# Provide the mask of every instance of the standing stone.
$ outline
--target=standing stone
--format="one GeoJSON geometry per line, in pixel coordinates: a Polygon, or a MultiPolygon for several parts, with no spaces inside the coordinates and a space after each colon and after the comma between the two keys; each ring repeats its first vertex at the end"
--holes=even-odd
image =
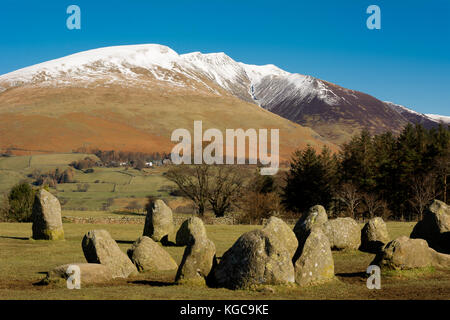
{"type": "Polygon", "coordinates": [[[390,242],[384,247],[382,251],[378,253],[372,263],[379,266],[383,269],[394,270],[401,270],[427,267],[450,268],[450,255],[436,252],[434,249],[430,248],[425,240],[421,239],[411,239],[405,236],[402,236],[390,242]]]}
{"type": "Polygon", "coordinates": [[[215,281],[217,286],[231,289],[250,288],[255,285],[268,284],[285,284],[295,282],[295,275],[291,252],[281,238],[266,230],[254,230],[244,234],[235,242],[231,248],[224,253],[218,265],[215,269],[214,275],[215,281]]]}
{"type": "Polygon", "coordinates": [[[163,248],[150,238],[146,236],[142,236],[133,243],[132,248],[127,251],[129,257],[136,267],[139,272],[156,271],[160,271],[173,270],[178,268],[177,264],[171,256],[163,248]]]}
{"type": "Polygon", "coordinates": [[[368,221],[364,226],[361,232],[361,244],[360,249],[367,252],[376,253],[383,248],[384,245],[388,243],[390,239],[387,228],[386,224],[381,217],[375,217],[368,221]]]}
{"type": "Polygon", "coordinates": [[[330,246],[329,240],[320,227],[316,226],[310,230],[310,233],[303,245],[299,258],[294,262],[295,274],[295,282],[301,286],[323,283],[328,281],[334,278],[334,262],[330,246]]]}
{"type": "Polygon", "coordinates": [[[33,233],[32,238],[37,240],[41,239],[46,240],[64,240],[64,232],[62,224],[61,211],[60,203],[57,198],[47,191],[42,189],[37,192],[34,201],[32,211],[32,219],[33,223],[32,228],[33,233]]]}
{"type": "Polygon", "coordinates": [[[177,232],[176,237],[176,246],[185,246],[195,242],[195,239],[199,238],[203,238],[207,236],[205,227],[202,220],[197,217],[191,217],[183,222],[177,232]]]}
{"type": "Polygon", "coordinates": [[[98,263],[107,266],[111,271],[114,278],[120,277],[125,278],[137,271],[135,266],[124,252],[122,252],[116,242],[106,230],[92,230],[85,235],[82,241],[82,248],[86,259],[88,263],[98,263]]]}
{"type": "Polygon", "coordinates": [[[283,243],[288,250],[292,258],[297,250],[298,244],[297,238],[295,234],[292,230],[284,221],[279,218],[271,216],[266,222],[262,230],[268,233],[273,237],[278,237],[278,242],[283,243]]]}
{"type": "Polygon", "coordinates": [[[211,271],[216,264],[216,249],[213,242],[205,237],[197,237],[194,242],[191,242],[186,248],[176,276],[176,282],[181,283],[192,283],[203,284],[207,281],[209,281],[211,271]]]}
{"type": "Polygon", "coordinates": [[[145,236],[147,236],[154,240],[158,242],[168,238],[168,235],[172,232],[174,227],[172,211],[162,200],[158,199],[151,205],[147,213],[145,223],[143,234],[145,236]]]}
{"type": "Polygon", "coordinates": [[[416,224],[410,236],[412,238],[418,238],[425,239],[428,243],[429,246],[442,253],[450,253],[450,207],[443,202],[435,199],[425,210],[423,219],[416,224]]]}
{"type": "Polygon", "coordinates": [[[346,218],[339,218],[333,219],[328,221],[322,225],[322,229],[329,240],[330,244],[332,250],[356,250],[360,247],[361,241],[361,229],[358,223],[353,219],[348,217],[346,218]]]}
{"type": "Polygon", "coordinates": [[[304,242],[308,236],[313,226],[321,226],[328,221],[328,217],[326,211],[324,207],[320,205],[315,206],[311,207],[306,215],[304,215],[299,219],[294,227],[294,232],[299,242],[304,242]]]}

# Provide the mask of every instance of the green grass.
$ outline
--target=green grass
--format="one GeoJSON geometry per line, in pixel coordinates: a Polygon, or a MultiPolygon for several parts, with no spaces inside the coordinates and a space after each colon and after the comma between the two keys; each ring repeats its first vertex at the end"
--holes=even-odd
{"type": "MultiPolygon", "coordinates": [[[[74,178],[76,183],[58,184],[55,189],[51,188],[51,192],[61,200],[63,209],[72,210],[87,210],[94,211],[102,209],[104,204],[110,199],[137,198],[144,198],[150,195],[166,199],[171,198],[166,189],[173,184],[162,176],[166,168],[147,169],[142,171],[129,168],[111,168],[95,167],[93,173],[86,173],[81,170],[75,170],[74,178]],[[87,192],[78,192],[78,184],[89,185],[87,192]]],[[[43,174],[58,168],[66,170],[71,162],[89,157],[98,159],[95,155],[83,154],[68,154],[57,154],[28,156],[0,157],[0,194],[6,194],[12,186],[23,180],[30,182],[33,180],[27,176],[35,170],[40,170],[43,174]]],[[[112,205],[109,210],[120,210],[126,208],[127,202],[121,202],[121,205],[112,205]]]]}
{"type": "Polygon", "coordinates": [[[30,167],[39,169],[43,169],[62,166],[68,165],[69,163],[89,157],[95,160],[99,160],[97,156],[90,154],[81,154],[67,153],[65,154],[55,154],[37,155],[33,155],[31,158],[30,167]]]}
{"type": "MultiPolygon", "coordinates": [[[[69,290],[60,285],[39,286],[34,285],[44,277],[44,273],[55,266],[68,263],[85,261],[81,247],[82,236],[88,231],[94,229],[106,229],[118,243],[120,248],[125,252],[142,233],[143,225],[98,225],[64,223],[66,241],[38,241],[30,240],[31,232],[31,224],[1,223],[0,228],[0,299],[382,299],[450,299],[450,270],[435,270],[428,272],[395,273],[382,275],[382,290],[368,290],[365,283],[366,279],[364,272],[375,255],[357,251],[341,252],[334,252],[336,279],[326,284],[304,288],[293,286],[271,286],[275,293],[264,290],[232,290],[173,284],[175,273],[145,273],[125,279],[116,280],[107,284],[82,286],[82,290],[69,290]]],[[[206,225],[208,235],[217,247],[217,255],[221,256],[236,240],[243,233],[261,226],[236,226],[206,225]]],[[[396,222],[388,222],[388,228],[392,235],[408,235],[411,230],[411,224],[396,222]]],[[[185,248],[180,247],[164,247],[179,264],[185,248]]],[[[78,212],[82,215],[97,216],[98,212],[78,212]]],[[[66,211],[67,214],[76,215],[76,212],[66,211]]]]}
{"type": "Polygon", "coordinates": [[[30,167],[30,162],[31,156],[22,156],[18,157],[4,157],[0,158],[0,170],[10,170],[17,171],[24,170],[30,167]]]}

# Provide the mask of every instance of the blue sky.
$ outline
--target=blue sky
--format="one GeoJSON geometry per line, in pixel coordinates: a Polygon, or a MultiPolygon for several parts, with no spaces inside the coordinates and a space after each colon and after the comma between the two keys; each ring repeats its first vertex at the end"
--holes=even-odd
{"type": "Polygon", "coordinates": [[[450,116],[450,0],[417,1],[351,0],[294,1],[212,0],[168,1],[138,0],[116,1],[84,0],[30,1],[2,0],[0,8],[0,75],[20,68],[80,51],[106,46],[130,44],[155,43],[167,45],[179,53],[196,51],[207,52],[224,52],[236,60],[252,64],[274,64],[288,71],[311,75],[353,89],[371,94],[378,98],[402,104],[424,113],[437,113],[450,116]],[[81,7],[82,30],[67,30],[66,25],[66,8],[73,3],[81,7]],[[366,26],[366,7],[376,3],[381,9],[381,30],[369,30],[366,26]]]}

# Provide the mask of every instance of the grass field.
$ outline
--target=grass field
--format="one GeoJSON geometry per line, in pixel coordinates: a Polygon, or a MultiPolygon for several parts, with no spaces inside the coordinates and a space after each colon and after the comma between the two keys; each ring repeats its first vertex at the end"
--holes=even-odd
{"type": "MultiPolygon", "coordinates": [[[[123,209],[133,200],[143,205],[146,196],[151,195],[164,199],[171,207],[185,206],[188,202],[182,198],[169,196],[171,184],[163,175],[167,168],[159,167],[140,171],[122,168],[94,168],[94,173],[75,172],[76,183],[59,184],[56,188],[50,190],[62,203],[64,217],[93,218],[114,218],[137,217],[142,218],[142,224],[86,224],[64,223],[66,241],[54,242],[30,240],[32,224],[0,223],[0,299],[450,299],[450,270],[419,270],[407,272],[389,272],[382,276],[382,290],[368,290],[365,283],[366,279],[365,271],[375,255],[357,251],[347,252],[334,252],[336,278],[331,282],[323,285],[304,288],[293,286],[276,286],[273,293],[262,291],[216,289],[173,284],[175,272],[163,273],[147,273],[101,285],[83,286],[81,290],[70,290],[54,284],[47,286],[37,285],[47,271],[58,265],[85,261],[81,246],[82,237],[89,229],[107,229],[125,252],[142,233],[144,213],[130,212],[123,209]],[[88,184],[88,190],[83,192],[78,191],[77,184],[88,184]],[[105,203],[109,203],[107,210],[101,210],[105,203]]],[[[55,154],[0,158],[0,195],[6,193],[15,184],[23,180],[31,181],[28,175],[37,169],[44,173],[57,168],[66,169],[71,161],[86,158],[87,154],[55,154]]],[[[238,226],[207,225],[208,235],[215,244],[219,258],[233,244],[240,235],[259,226],[238,226]]],[[[415,223],[389,222],[388,227],[392,239],[402,235],[409,235],[415,223]]],[[[185,248],[172,246],[165,248],[179,264],[185,248]]],[[[186,214],[174,213],[184,219],[186,214]]]]}
{"type": "MultiPolygon", "coordinates": [[[[93,173],[86,173],[81,170],[75,170],[74,178],[77,183],[68,183],[60,184],[50,190],[61,202],[64,210],[95,211],[102,210],[105,204],[109,203],[108,211],[122,210],[131,202],[136,200],[141,204],[145,203],[145,198],[149,195],[161,198],[168,202],[177,198],[169,195],[169,189],[172,183],[162,176],[167,169],[163,167],[151,168],[139,171],[131,168],[113,168],[95,167],[93,173]],[[85,192],[78,192],[78,184],[87,184],[89,189],[85,192]]],[[[32,183],[32,179],[27,176],[35,170],[40,170],[43,174],[58,168],[65,170],[72,161],[83,159],[87,156],[97,159],[95,155],[68,153],[70,154],[59,154],[24,156],[6,157],[0,157],[0,195],[8,192],[13,185],[24,180],[32,183]]]]}
{"type": "MultiPolygon", "coordinates": [[[[374,255],[357,251],[345,252],[334,252],[336,278],[331,283],[305,288],[299,288],[295,286],[272,286],[274,293],[264,291],[216,289],[173,284],[175,272],[163,273],[145,273],[125,279],[117,280],[107,284],[82,286],[81,290],[69,290],[59,285],[40,286],[36,284],[43,278],[46,271],[60,264],[85,261],[81,246],[82,237],[88,230],[104,228],[109,231],[124,252],[131,246],[132,242],[142,234],[143,225],[114,225],[64,224],[66,240],[57,242],[39,241],[30,240],[31,224],[1,223],[0,231],[0,299],[216,299],[450,299],[450,270],[439,270],[431,269],[422,271],[387,273],[382,275],[382,290],[370,290],[366,288],[364,272],[372,260],[374,255]]],[[[221,256],[242,233],[260,226],[229,226],[207,225],[207,231],[217,248],[217,255],[221,256]]],[[[401,235],[409,235],[414,223],[388,222],[388,227],[392,239],[401,235]]],[[[184,247],[164,247],[179,264],[181,260],[184,247]]]]}

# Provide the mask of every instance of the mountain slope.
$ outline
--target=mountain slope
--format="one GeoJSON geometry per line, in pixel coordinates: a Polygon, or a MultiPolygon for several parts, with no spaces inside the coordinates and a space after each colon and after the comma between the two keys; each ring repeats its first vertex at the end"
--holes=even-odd
{"type": "Polygon", "coordinates": [[[250,82],[242,67],[222,54],[195,57],[195,54],[179,55],[169,48],[157,45],[143,45],[95,49],[19,70],[0,77],[0,148],[53,152],[67,152],[82,146],[121,150],[150,152],[159,151],[170,151],[174,143],[170,141],[172,131],[178,128],[185,128],[193,132],[193,120],[202,120],[204,128],[232,129],[241,128],[275,128],[280,129],[280,157],[286,161],[294,150],[310,144],[319,149],[326,145],[336,151],[336,146],[327,142],[311,129],[300,126],[246,101],[253,100],[247,88],[250,82]],[[226,73],[221,65],[223,58],[229,66],[226,73]],[[203,67],[204,63],[216,65],[216,69],[203,67]]]}
{"type": "MultiPolygon", "coordinates": [[[[429,117],[396,104],[381,101],[367,94],[349,89],[309,76],[289,73],[273,65],[257,66],[237,62],[223,53],[204,54],[197,52],[180,55],[171,49],[161,45],[142,45],[110,47],[86,51],[19,70],[0,76],[0,115],[64,117],[69,113],[78,113],[111,121],[105,114],[111,115],[114,123],[118,122],[143,132],[152,135],[151,142],[139,145],[166,145],[172,129],[185,126],[190,127],[193,120],[203,120],[221,128],[235,128],[245,126],[290,128],[303,131],[296,136],[291,132],[283,144],[304,145],[306,140],[318,146],[323,144],[323,138],[340,145],[365,127],[373,133],[380,133],[389,130],[397,133],[408,123],[421,123],[427,127],[438,125],[437,117],[429,117]],[[312,128],[308,133],[301,126],[312,128]],[[289,120],[285,122],[274,114],[289,120]]],[[[100,143],[107,145],[112,133],[91,132],[90,138],[81,138],[87,131],[83,131],[73,145],[84,141],[92,145],[100,143]]],[[[27,132],[16,132],[16,139],[0,137],[1,146],[18,140],[27,132]]],[[[9,137],[16,128],[8,122],[3,127],[9,137]]],[[[75,126],[81,119],[77,117],[77,122],[66,121],[68,127],[75,126]]],[[[119,142],[123,148],[132,144],[119,142]]],[[[60,128],[62,135],[66,129],[60,128]]]]}
{"type": "Polygon", "coordinates": [[[447,124],[450,124],[450,118],[449,116],[445,116],[433,114],[425,114],[425,116],[436,122],[447,124]]]}
{"type": "Polygon", "coordinates": [[[439,120],[433,118],[421,113],[416,112],[401,105],[395,104],[391,102],[385,102],[385,105],[386,104],[396,111],[402,116],[409,122],[416,124],[420,124],[424,126],[425,128],[429,129],[438,125],[439,120]]]}

